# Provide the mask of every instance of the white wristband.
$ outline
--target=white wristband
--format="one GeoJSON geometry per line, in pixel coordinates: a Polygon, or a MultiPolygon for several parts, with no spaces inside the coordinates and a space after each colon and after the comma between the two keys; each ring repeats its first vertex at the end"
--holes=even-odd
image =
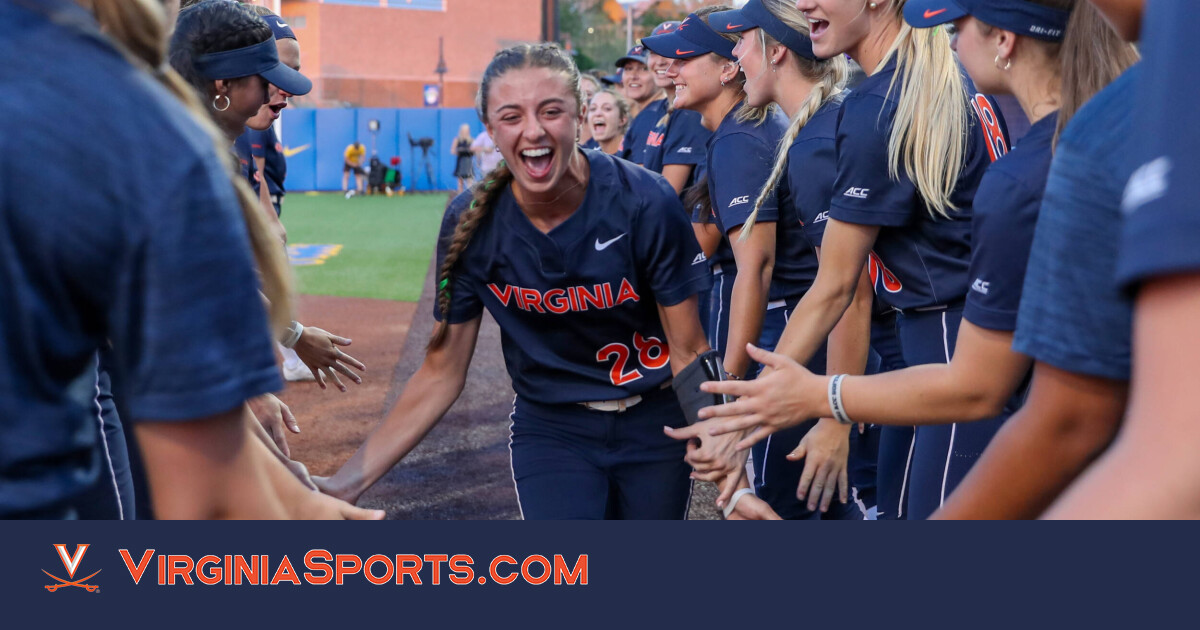
{"type": "Polygon", "coordinates": [[[852,424],[853,422],[849,417],[845,411],[842,399],[842,381],[846,375],[840,374],[832,377],[829,382],[828,389],[828,401],[832,417],[842,424],[852,424]]]}
{"type": "Polygon", "coordinates": [[[305,327],[300,323],[293,320],[280,341],[280,345],[291,350],[302,336],[305,327]]]}
{"type": "Polygon", "coordinates": [[[727,520],[734,511],[736,505],[742,496],[749,494],[753,494],[753,490],[750,488],[743,488],[736,491],[732,496],[729,502],[723,510],[724,516],[727,520]]]}

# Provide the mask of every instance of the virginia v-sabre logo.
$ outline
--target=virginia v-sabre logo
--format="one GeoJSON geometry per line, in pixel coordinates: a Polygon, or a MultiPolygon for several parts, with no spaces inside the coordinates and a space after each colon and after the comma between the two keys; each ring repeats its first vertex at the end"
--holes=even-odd
{"type": "Polygon", "coordinates": [[[56,551],[70,579],[66,580],[58,577],[42,569],[45,574],[59,583],[44,586],[48,592],[54,592],[61,588],[69,586],[79,587],[93,593],[99,593],[99,585],[86,584],[86,582],[100,572],[100,569],[79,580],[75,580],[74,576],[79,568],[90,544],[77,544],[73,553],[68,554],[65,544],[54,544],[53,547],[56,551]]]}

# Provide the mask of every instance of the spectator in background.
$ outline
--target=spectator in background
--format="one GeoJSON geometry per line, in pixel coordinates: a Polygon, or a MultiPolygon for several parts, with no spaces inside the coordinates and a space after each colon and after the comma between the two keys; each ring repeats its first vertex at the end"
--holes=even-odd
{"type": "MultiPolygon", "coordinates": [[[[580,86],[583,97],[583,102],[585,105],[591,102],[592,98],[601,88],[601,82],[599,78],[591,74],[580,74],[580,86]]],[[[585,124],[580,126],[580,132],[579,145],[586,146],[591,139],[591,134],[590,125],[585,124]]]]}
{"type": "Polygon", "coordinates": [[[474,153],[478,158],[481,177],[489,173],[497,167],[503,159],[491,137],[485,128],[479,135],[477,135],[472,143],[471,148],[474,153]]]}
{"type": "Polygon", "coordinates": [[[473,142],[469,125],[464,123],[460,127],[459,133],[451,149],[451,155],[456,156],[456,164],[454,174],[457,181],[457,191],[461,192],[470,186],[474,178],[474,173],[472,161],[473,152],[472,147],[473,142]]]}
{"type": "Polygon", "coordinates": [[[590,130],[591,139],[586,143],[582,144],[583,148],[600,150],[611,155],[619,155],[623,149],[625,134],[630,122],[630,103],[612,89],[607,88],[594,95],[589,104],[584,127],[590,130]]]}
{"type": "Polygon", "coordinates": [[[355,140],[351,145],[348,145],[344,152],[343,187],[343,191],[347,199],[362,192],[364,171],[362,167],[365,156],[365,148],[359,141],[355,140]],[[352,191],[348,189],[350,174],[353,173],[355,178],[355,189],[352,191]]]}

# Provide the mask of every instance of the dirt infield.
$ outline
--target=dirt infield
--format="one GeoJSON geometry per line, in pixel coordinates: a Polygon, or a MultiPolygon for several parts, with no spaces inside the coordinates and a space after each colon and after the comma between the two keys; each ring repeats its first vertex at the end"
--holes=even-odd
{"type": "MultiPolygon", "coordinates": [[[[498,326],[486,314],[463,395],[423,442],[359,501],[365,507],[386,509],[389,519],[520,519],[509,459],[509,415],[514,394],[504,367],[498,326]]],[[[353,454],[359,443],[393,405],[408,378],[419,367],[432,329],[433,279],[429,273],[419,304],[366,299],[301,296],[299,306],[301,321],[353,339],[349,353],[365,363],[368,371],[361,386],[350,385],[346,395],[333,388],[322,391],[313,382],[291,383],[281,398],[295,410],[303,433],[289,437],[293,457],[306,463],[314,474],[328,475],[353,454]]],[[[691,518],[713,518],[711,484],[697,484],[691,518]]]]}

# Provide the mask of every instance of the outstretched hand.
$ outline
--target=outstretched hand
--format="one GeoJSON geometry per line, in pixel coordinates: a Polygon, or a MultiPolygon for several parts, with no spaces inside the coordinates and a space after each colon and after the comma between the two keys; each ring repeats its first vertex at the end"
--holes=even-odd
{"type": "Polygon", "coordinates": [[[734,402],[703,408],[699,413],[700,418],[709,420],[693,426],[705,425],[709,435],[721,435],[734,432],[747,432],[735,447],[744,450],[778,431],[795,426],[813,417],[822,415],[816,411],[824,396],[823,377],[816,376],[790,358],[746,344],[751,358],[769,368],[768,372],[753,380],[743,381],[710,381],[701,385],[701,391],[737,397],[734,402]]]}
{"type": "Polygon", "coordinates": [[[357,384],[363,383],[361,377],[349,369],[347,365],[355,368],[360,371],[365,371],[365,366],[355,358],[343,352],[338,346],[346,347],[353,343],[350,339],[334,335],[320,328],[306,326],[293,348],[301,360],[310,370],[321,388],[326,389],[326,378],[337,384],[340,391],[346,393],[347,389],[338,376],[339,372],[357,384]]]}
{"type": "Polygon", "coordinates": [[[271,437],[272,440],[284,455],[290,458],[290,451],[286,438],[285,428],[293,433],[300,434],[300,429],[295,417],[288,406],[275,396],[268,393],[247,400],[247,404],[255,417],[271,437]]]}
{"type": "Polygon", "coordinates": [[[797,498],[802,501],[807,498],[807,506],[810,511],[819,510],[826,513],[835,495],[844,505],[848,500],[849,489],[848,472],[849,436],[850,426],[841,424],[829,417],[819,421],[802,439],[794,451],[786,457],[791,461],[804,460],[804,466],[797,490],[797,498]]]}

